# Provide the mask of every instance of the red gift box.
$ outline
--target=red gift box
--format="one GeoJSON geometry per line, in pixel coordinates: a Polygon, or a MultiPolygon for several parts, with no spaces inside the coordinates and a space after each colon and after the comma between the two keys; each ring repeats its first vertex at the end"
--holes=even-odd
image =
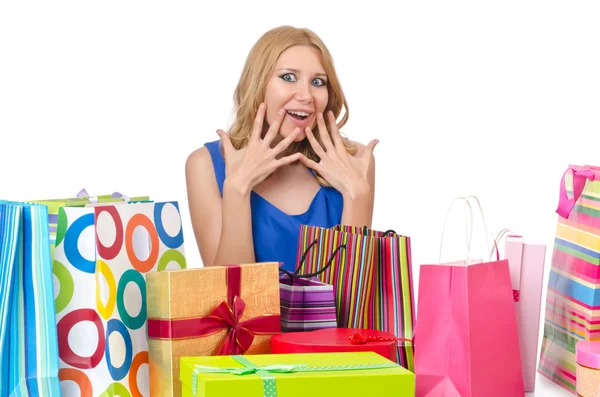
{"type": "MultiPolygon", "coordinates": [[[[396,362],[397,356],[397,345],[402,338],[397,338],[392,334],[387,332],[364,329],[342,328],[332,328],[330,329],[324,329],[308,332],[292,332],[275,335],[271,338],[271,346],[273,354],[311,353],[318,352],[322,353],[335,352],[359,352],[368,351],[377,353],[390,360],[396,362]]],[[[406,339],[404,343],[411,343],[406,339]]]]}

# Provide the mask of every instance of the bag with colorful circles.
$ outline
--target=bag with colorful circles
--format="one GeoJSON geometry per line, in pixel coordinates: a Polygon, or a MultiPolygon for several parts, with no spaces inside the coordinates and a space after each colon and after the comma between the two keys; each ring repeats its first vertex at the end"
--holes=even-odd
{"type": "Polygon", "coordinates": [[[144,203],[102,203],[82,208],[62,207],[63,216],[59,216],[54,268],[61,287],[57,297],[57,313],[60,365],[63,396],[96,396],[118,395],[137,396],[148,395],[148,359],[146,333],[146,307],[145,272],[186,267],[178,202],[144,203]]]}

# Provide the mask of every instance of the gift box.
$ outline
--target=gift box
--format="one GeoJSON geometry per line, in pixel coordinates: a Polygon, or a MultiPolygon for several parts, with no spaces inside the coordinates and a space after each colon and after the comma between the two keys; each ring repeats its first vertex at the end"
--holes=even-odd
{"type": "Polygon", "coordinates": [[[414,375],[403,367],[373,352],[358,352],[356,353],[321,353],[278,355],[257,355],[210,357],[186,357],[181,359],[181,382],[183,386],[183,397],[199,396],[208,397],[307,397],[329,397],[333,396],[356,397],[372,396],[383,397],[413,397],[415,392],[414,375]]]}
{"type": "Polygon", "coordinates": [[[186,356],[200,356],[246,354],[267,354],[271,352],[270,337],[281,332],[279,284],[279,264],[275,262],[209,267],[153,273],[147,276],[148,328],[150,391],[152,396],[180,396],[179,368],[180,358],[186,356]]]}
{"type": "Polygon", "coordinates": [[[303,253],[294,273],[281,268],[281,272],[286,274],[280,278],[281,324],[282,332],[307,331],[337,327],[337,314],[334,289],[333,285],[325,283],[315,278],[329,268],[341,250],[345,249],[345,245],[340,245],[333,253],[324,267],[315,273],[303,275],[299,274],[306,261],[306,257],[310,254],[311,249],[316,245],[318,240],[314,240],[303,253]]]}
{"type": "MultiPolygon", "coordinates": [[[[396,361],[397,344],[398,338],[390,333],[381,331],[362,329],[340,328],[324,329],[309,332],[295,332],[282,334],[273,336],[271,343],[273,354],[285,354],[319,352],[325,353],[330,352],[351,352],[372,351],[392,361],[396,361]]],[[[410,341],[403,341],[403,343],[410,344],[410,341]]]]}
{"type": "Polygon", "coordinates": [[[286,275],[280,278],[281,322],[281,332],[309,331],[321,329],[337,328],[335,299],[333,286],[313,279],[297,278],[290,278],[286,275]]]}

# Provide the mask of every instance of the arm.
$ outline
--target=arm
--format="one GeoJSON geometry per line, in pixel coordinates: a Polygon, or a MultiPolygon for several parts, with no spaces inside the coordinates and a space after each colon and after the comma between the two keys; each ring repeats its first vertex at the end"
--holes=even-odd
{"type": "MultiPolygon", "coordinates": [[[[371,229],[373,216],[375,185],[375,160],[373,155],[371,155],[367,177],[368,185],[364,185],[362,188],[358,188],[355,192],[343,194],[343,201],[344,205],[341,224],[360,227],[366,226],[371,229]]],[[[358,146],[358,150],[355,156],[360,157],[364,152],[365,146],[358,143],[353,143],[358,146]]]]}
{"type": "Polygon", "coordinates": [[[193,229],[204,267],[208,266],[238,263],[251,263],[255,262],[252,234],[250,199],[250,191],[245,191],[234,186],[226,180],[223,189],[223,199],[221,196],[215,178],[210,155],[206,147],[202,147],[191,154],[188,158],[185,166],[188,202],[193,229]]]}

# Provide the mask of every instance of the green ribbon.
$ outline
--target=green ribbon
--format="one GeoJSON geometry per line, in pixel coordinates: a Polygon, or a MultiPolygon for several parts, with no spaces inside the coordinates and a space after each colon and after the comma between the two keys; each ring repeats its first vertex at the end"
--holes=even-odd
{"type": "Polygon", "coordinates": [[[327,366],[311,367],[305,364],[279,364],[264,366],[257,366],[245,357],[240,355],[230,356],[244,366],[235,368],[229,367],[218,367],[195,365],[192,375],[192,394],[197,396],[198,378],[199,373],[223,373],[242,376],[255,374],[260,376],[263,381],[263,397],[277,397],[276,386],[276,378],[271,374],[278,373],[309,372],[343,371],[393,368],[399,367],[397,363],[365,364],[338,366],[327,366]]]}

